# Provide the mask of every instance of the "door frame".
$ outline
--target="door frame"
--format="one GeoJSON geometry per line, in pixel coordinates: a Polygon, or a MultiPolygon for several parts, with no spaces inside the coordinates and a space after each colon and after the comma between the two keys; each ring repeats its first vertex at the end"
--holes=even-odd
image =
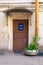
{"type": "MultiPolygon", "coordinates": [[[[27,19],[12,19],[15,20],[27,20],[28,27],[27,32],[27,45],[28,47],[29,39],[29,20],[27,19]]],[[[14,50],[14,40],[13,42],[13,52],[14,50]]],[[[14,35],[14,34],[13,33],[13,35],[14,35]]]]}

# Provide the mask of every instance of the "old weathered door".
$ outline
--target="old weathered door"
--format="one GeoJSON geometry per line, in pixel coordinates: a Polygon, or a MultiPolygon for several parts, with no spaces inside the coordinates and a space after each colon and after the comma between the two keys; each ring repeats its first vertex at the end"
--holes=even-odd
{"type": "Polygon", "coordinates": [[[14,52],[22,52],[28,45],[28,20],[27,19],[25,20],[26,19],[22,20],[21,19],[19,20],[13,20],[13,48],[14,52]]]}

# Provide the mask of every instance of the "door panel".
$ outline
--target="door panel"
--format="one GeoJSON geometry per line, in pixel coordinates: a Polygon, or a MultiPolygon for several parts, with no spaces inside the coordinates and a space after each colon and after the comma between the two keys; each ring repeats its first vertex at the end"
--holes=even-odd
{"type": "Polygon", "coordinates": [[[24,35],[23,33],[14,33],[14,38],[19,38],[24,39],[22,38],[27,38],[26,34],[27,35],[24,31],[24,35]]]}
{"type": "Polygon", "coordinates": [[[13,20],[13,48],[14,52],[21,52],[27,47],[28,43],[28,20],[13,20]]]}

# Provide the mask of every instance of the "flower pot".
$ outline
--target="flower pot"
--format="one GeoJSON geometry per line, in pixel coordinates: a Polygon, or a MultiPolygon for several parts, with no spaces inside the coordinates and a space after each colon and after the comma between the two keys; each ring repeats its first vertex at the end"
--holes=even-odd
{"type": "Polygon", "coordinates": [[[32,55],[33,56],[38,54],[40,52],[37,50],[24,50],[24,54],[27,55],[32,55]]]}

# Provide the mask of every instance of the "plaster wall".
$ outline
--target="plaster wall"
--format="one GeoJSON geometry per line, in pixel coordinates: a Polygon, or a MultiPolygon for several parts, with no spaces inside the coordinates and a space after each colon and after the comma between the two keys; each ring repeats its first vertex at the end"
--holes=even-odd
{"type": "MultiPolygon", "coordinates": [[[[34,37],[35,34],[35,12],[33,12],[33,14],[31,15],[31,18],[30,18],[28,13],[12,13],[8,16],[8,22],[6,21],[6,16],[5,13],[2,12],[0,12],[0,49],[9,49],[9,50],[13,50],[13,19],[28,19],[28,22],[29,22],[29,31],[28,31],[28,46],[31,42],[33,37],[34,37]],[[8,26],[6,24],[8,23],[8,26]],[[31,22],[31,23],[30,22],[31,22]],[[31,25],[30,25],[31,24],[31,25]]],[[[41,38],[39,42],[40,45],[43,45],[43,12],[39,12],[39,35],[41,38]]]]}

